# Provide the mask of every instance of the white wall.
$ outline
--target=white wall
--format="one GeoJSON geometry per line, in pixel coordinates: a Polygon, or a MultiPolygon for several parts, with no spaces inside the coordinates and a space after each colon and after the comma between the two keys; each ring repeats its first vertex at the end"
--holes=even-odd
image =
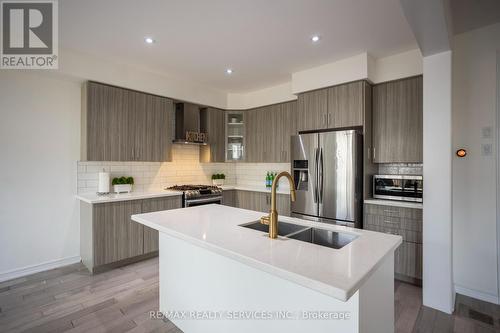
{"type": "Polygon", "coordinates": [[[289,101],[297,99],[297,96],[292,93],[292,82],[286,82],[286,83],[255,91],[246,93],[229,93],[227,99],[227,109],[234,110],[242,109],[243,110],[268,105],[289,101]]]}
{"type": "Polygon", "coordinates": [[[498,268],[496,209],[498,199],[496,195],[496,149],[495,144],[496,94],[499,88],[496,84],[496,51],[500,49],[500,23],[456,36],[454,42],[453,79],[453,145],[455,149],[463,147],[469,151],[467,157],[462,159],[453,158],[453,200],[454,278],[457,292],[492,302],[498,302],[499,295],[497,266],[498,268]],[[493,156],[481,156],[481,144],[493,144],[493,156]],[[493,131],[493,138],[482,138],[482,127],[491,127],[493,131]]]}
{"type": "Polygon", "coordinates": [[[74,195],[76,191],[76,162],[79,157],[80,143],[80,87],[79,83],[36,72],[4,71],[0,72],[0,154],[1,158],[0,173],[0,281],[10,277],[8,272],[35,265],[56,261],[67,263],[79,261],[79,210],[74,195]]]}
{"type": "Polygon", "coordinates": [[[181,100],[220,108],[226,108],[227,98],[227,93],[212,88],[207,85],[204,85],[177,77],[170,77],[125,64],[121,63],[119,59],[105,59],[86,54],[77,53],[63,48],[60,52],[59,73],[77,78],[82,81],[88,80],[92,80],[150,93],[181,100]]]}
{"type": "Polygon", "coordinates": [[[384,82],[401,78],[415,76],[423,73],[423,68],[422,55],[419,49],[416,49],[383,58],[374,59],[373,69],[370,70],[369,77],[373,83],[384,82]]]}
{"type": "Polygon", "coordinates": [[[292,76],[292,92],[296,94],[296,93],[313,90],[352,81],[368,78],[368,53],[364,53],[355,56],[320,66],[305,70],[293,73],[292,76]]]}
{"type": "Polygon", "coordinates": [[[423,176],[425,181],[423,220],[423,304],[450,314],[454,308],[454,298],[452,260],[452,187],[451,178],[452,158],[451,139],[452,135],[451,122],[452,86],[451,65],[452,57],[451,50],[430,56],[424,57],[423,62],[423,169],[423,176]]]}
{"type": "Polygon", "coordinates": [[[246,109],[293,100],[297,98],[296,94],[307,91],[313,90],[362,79],[367,79],[374,83],[378,83],[422,74],[423,70],[422,59],[422,55],[418,49],[414,49],[408,51],[381,58],[373,58],[369,54],[365,53],[312,68],[292,73],[290,81],[282,84],[251,92],[234,94],[230,92],[227,96],[227,109],[246,109]]]}

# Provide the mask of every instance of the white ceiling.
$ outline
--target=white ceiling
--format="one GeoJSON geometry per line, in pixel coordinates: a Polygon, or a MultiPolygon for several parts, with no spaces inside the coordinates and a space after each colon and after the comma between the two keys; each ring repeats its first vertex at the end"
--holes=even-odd
{"type": "Polygon", "coordinates": [[[450,4],[452,13],[453,29],[455,34],[459,34],[488,25],[500,22],[500,0],[450,0],[450,4]]]}
{"type": "Polygon", "coordinates": [[[118,62],[137,65],[153,71],[185,78],[228,92],[246,92],[274,85],[289,80],[291,73],[365,52],[377,57],[389,55],[408,50],[416,47],[415,39],[403,15],[399,0],[142,0],[60,0],[60,47],[113,59],[118,62]],[[320,42],[314,46],[309,40],[314,33],[322,36],[320,42]],[[145,45],[144,36],[152,36],[157,42],[152,45],[145,45]],[[228,66],[235,71],[230,77],[224,73],[228,66]]]}

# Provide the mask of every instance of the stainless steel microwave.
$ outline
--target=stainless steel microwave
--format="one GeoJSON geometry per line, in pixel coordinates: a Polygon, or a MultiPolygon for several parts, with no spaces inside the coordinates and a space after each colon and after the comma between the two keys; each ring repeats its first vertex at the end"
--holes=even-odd
{"type": "Polygon", "coordinates": [[[423,177],[416,175],[373,175],[373,198],[404,201],[421,202],[423,201],[423,177]]]}

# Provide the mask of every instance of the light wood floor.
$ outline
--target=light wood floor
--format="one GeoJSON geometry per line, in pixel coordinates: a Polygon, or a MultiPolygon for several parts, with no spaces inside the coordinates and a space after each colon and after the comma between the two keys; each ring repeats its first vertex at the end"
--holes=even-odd
{"type": "MultiPolygon", "coordinates": [[[[181,331],[170,322],[150,319],[149,312],[157,310],[159,301],[158,278],[158,259],[156,258],[92,276],[81,264],[72,265],[0,283],[0,332],[162,332],[177,333],[181,331]]],[[[455,314],[451,316],[422,306],[421,289],[412,285],[395,282],[395,302],[396,332],[468,332],[500,332],[500,306],[482,302],[458,295],[455,314]]]]}

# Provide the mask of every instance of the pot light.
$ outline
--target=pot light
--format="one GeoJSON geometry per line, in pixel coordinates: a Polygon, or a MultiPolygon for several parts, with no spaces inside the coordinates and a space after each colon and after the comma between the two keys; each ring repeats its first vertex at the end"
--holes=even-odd
{"type": "Polygon", "coordinates": [[[233,73],[233,70],[229,68],[228,69],[227,68],[225,72],[227,72],[225,73],[229,75],[233,73]]]}
{"type": "Polygon", "coordinates": [[[311,41],[314,43],[318,42],[320,40],[320,36],[319,35],[315,35],[311,37],[311,41]]]}
{"type": "Polygon", "coordinates": [[[144,40],[147,44],[153,44],[155,41],[153,38],[149,37],[145,37],[144,40]]]}

